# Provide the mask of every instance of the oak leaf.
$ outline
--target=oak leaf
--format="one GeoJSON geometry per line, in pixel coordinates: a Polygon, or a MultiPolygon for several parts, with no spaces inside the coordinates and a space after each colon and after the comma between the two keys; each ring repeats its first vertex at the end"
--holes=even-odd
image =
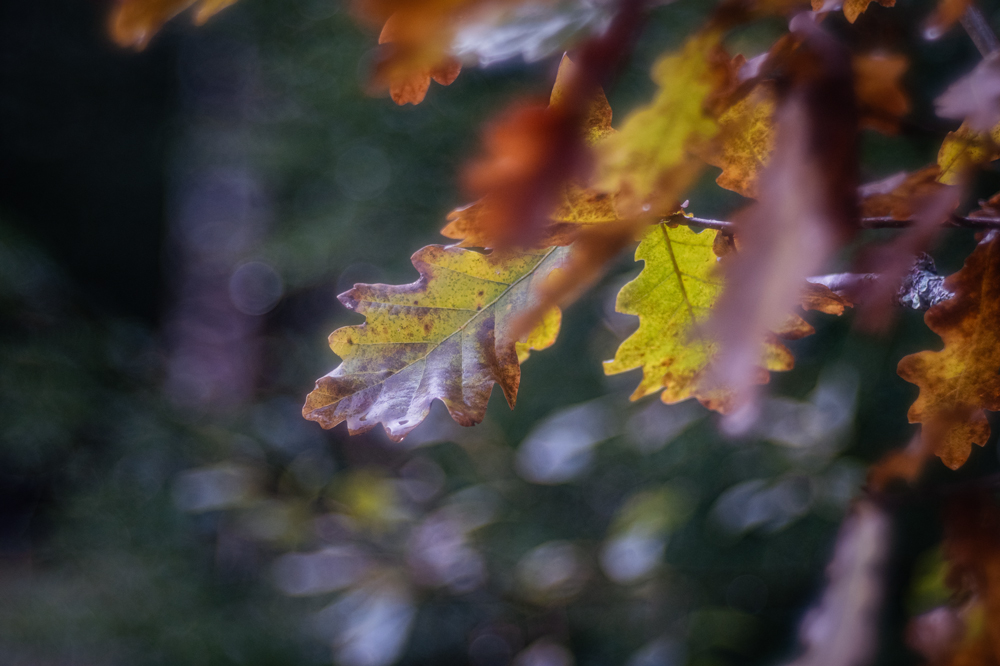
{"type": "Polygon", "coordinates": [[[855,56],[852,61],[855,78],[855,92],[858,103],[862,126],[889,134],[898,131],[898,120],[909,113],[911,107],[909,99],[902,86],[901,80],[909,65],[907,58],[901,55],[875,53],[855,56]]]}
{"type": "Polygon", "coordinates": [[[918,211],[926,203],[926,199],[947,187],[940,182],[941,168],[935,164],[912,173],[900,172],[879,181],[867,184],[859,188],[860,209],[862,217],[889,218],[895,220],[904,221],[912,219],[918,211]]]}
{"type": "MultiPolygon", "coordinates": [[[[540,246],[566,245],[572,242],[580,229],[591,225],[612,223],[620,219],[616,209],[614,195],[583,187],[580,183],[571,182],[564,185],[556,207],[547,217],[550,224],[545,228],[536,244],[540,246]]],[[[460,247],[493,247],[497,240],[495,230],[505,212],[495,204],[496,195],[488,195],[474,203],[451,212],[448,216],[448,223],[440,232],[446,237],[457,240],[460,247]]],[[[582,130],[587,144],[592,145],[615,131],[611,127],[612,111],[604,93],[599,88],[594,91],[582,130]]],[[[571,60],[563,56],[550,97],[549,107],[557,107],[563,104],[569,77],[574,66],[571,60]]]]}
{"type": "MultiPolygon", "coordinates": [[[[800,298],[801,286],[809,276],[816,275],[857,229],[857,127],[850,56],[844,48],[803,14],[791,22],[792,31],[802,40],[786,73],[785,94],[775,114],[775,144],[769,162],[760,175],[758,201],[735,216],[735,231],[742,248],[737,256],[722,265],[727,282],[707,329],[722,344],[713,373],[718,384],[737,392],[739,402],[750,406],[760,355],[761,340],[781,323],[800,298]]],[[[737,429],[747,424],[734,417],[729,426],[737,429]]]]}
{"type": "Polygon", "coordinates": [[[955,296],[932,307],[925,313],[925,323],[942,338],[945,347],[940,351],[925,351],[904,357],[898,365],[898,373],[903,379],[920,387],[919,395],[907,414],[910,422],[923,424],[922,435],[948,468],[957,469],[968,459],[973,444],[985,446],[991,432],[984,410],[1000,411],[1000,337],[1000,236],[992,231],[974,250],[961,270],[946,279],[945,285],[955,296]]]}
{"type": "MultiPolygon", "coordinates": [[[[724,288],[718,270],[719,255],[727,253],[719,232],[695,232],[686,226],[671,227],[661,223],[649,229],[636,250],[635,258],[645,262],[645,266],[637,278],[624,286],[617,297],[616,311],[640,317],[639,329],[619,345],[614,359],[604,363],[605,374],[616,374],[642,367],[643,377],[632,396],[633,401],[662,390],[661,401],[670,404],[694,397],[708,408],[723,412],[729,410],[732,397],[726,389],[713,386],[708,380],[708,368],[718,352],[718,344],[701,330],[724,288]]],[[[762,356],[762,367],[772,371],[790,370],[795,364],[791,352],[769,334],[762,356]]],[[[813,329],[799,317],[791,314],[783,324],[781,333],[792,339],[813,333],[813,329]]],[[[755,381],[767,382],[767,372],[759,369],[755,381]]]]}
{"type": "Polygon", "coordinates": [[[388,88],[392,99],[398,105],[419,104],[425,97],[432,80],[446,86],[454,82],[461,70],[461,63],[448,53],[445,34],[435,39],[415,39],[412,17],[406,12],[398,12],[387,19],[379,37],[379,44],[387,45],[388,54],[384,54],[374,71],[376,83],[388,88]]]}
{"type": "Polygon", "coordinates": [[[397,286],[360,284],[338,297],[346,307],[366,316],[366,323],[337,329],[330,335],[330,346],[343,360],[335,370],[318,380],[303,409],[303,416],[329,429],[346,420],[350,434],[364,432],[381,422],[391,439],[400,440],[427,417],[432,400],[441,399],[456,422],[468,426],[482,421],[493,384],[499,384],[512,408],[515,402],[520,378],[520,364],[532,349],[541,349],[553,344],[559,327],[559,313],[548,312],[539,327],[523,338],[513,333],[513,322],[533,301],[536,284],[559,266],[566,252],[563,248],[533,251],[507,251],[482,254],[466,249],[431,245],[416,252],[411,260],[422,277],[414,283],[397,286]]]}
{"type": "Polygon", "coordinates": [[[142,49],[167,21],[189,8],[197,6],[194,16],[194,24],[201,25],[218,12],[235,3],[237,0],[120,0],[111,15],[110,30],[112,39],[121,46],[142,49]]]}
{"type": "Polygon", "coordinates": [[[1000,159],[1000,124],[988,132],[977,132],[964,122],[958,129],[947,134],[938,153],[937,162],[941,171],[938,181],[947,185],[957,185],[962,183],[973,168],[1000,159]]]}
{"type": "Polygon", "coordinates": [[[648,212],[668,214],[676,210],[681,197],[701,172],[702,162],[694,156],[718,133],[718,124],[706,107],[721,89],[731,84],[730,59],[724,56],[718,31],[709,29],[690,38],[679,52],[663,57],[653,67],[652,78],[660,87],[655,99],[629,116],[620,130],[597,145],[598,162],[595,186],[605,191],[618,193],[618,207],[626,217],[648,212]]]}
{"type": "Polygon", "coordinates": [[[706,162],[723,170],[716,180],[718,185],[749,198],[756,198],[759,174],[767,163],[774,144],[774,133],[773,117],[776,107],[776,97],[772,81],[765,81],[758,85],[747,95],[728,108],[718,119],[719,129],[718,139],[703,156],[706,162]]]}

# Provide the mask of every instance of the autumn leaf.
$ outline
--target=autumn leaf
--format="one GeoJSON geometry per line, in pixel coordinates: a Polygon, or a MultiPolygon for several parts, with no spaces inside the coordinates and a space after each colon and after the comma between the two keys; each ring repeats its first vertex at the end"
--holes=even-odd
{"type": "Polygon", "coordinates": [[[963,120],[972,131],[980,133],[987,133],[1000,122],[1000,54],[993,54],[982,61],[971,72],[954,83],[940,96],[935,100],[935,107],[938,115],[943,118],[963,120]]]}
{"type": "Polygon", "coordinates": [[[379,44],[386,45],[388,53],[383,55],[375,69],[375,83],[388,88],[392,99],[398,105],[419,104],[425,97],[432,80],[446,86],[454,82],[461,70],[461,63],[447,52],[446,36],[442,34],[436,39],[414,39],[414,23],[407,12],[399,12],[389,17],[379,35],[379,44]]]}
{"type": "Polygon", "coordinates": [[[706,162],[723,170],[716,180],[718,185],[749,198],[757,198],[758,176],[768,161],[774,144],[773,116],[776,108],[776,100],[773,82],[765,81],[758,85],[746,96],[728,108],[718,119],[719,136],[702,155],[706,162]]]}
{"type": "Polygon", "coordinates": [[[954,297],[930,308],[925,314],[925,323],[942,338],[945,347],[940,351],[926,351],[904,357],[899,363],[898,372],[903,379],[920,387],[920,394],[908,412],[909,422],[923,424],[922,435],[948,468],[957,469],[968,459],[973,444],[985,446],[991,432],[984,410],[1000,410],[1000,338],[1000,236],[993,231],[979,243],[967,260],[964,267],[945,281],[945,287],[954,293],[954,297]]]}
{"type": "Polygon", "coordinates": [[[939,181],[944,184],[955,185],[962,184],[973,168],[1000,158],[1000,124],[987,133],[974,131],[964,122],[958,129],[947,134],[938,153],[937,162],[941,170],[939,181]]]}
{"type": "MultiPolygon", "coordinates": [[[[864,13],[873,0],[837,0],[812,0],[813,11],[818,12],[832,11],[842,7],[844,15],[850,23],[854,23],[861,14],[864,13]]],[[[895,6],[896,0],[877,0],[880,5],[887,8],[895,6]]]]}
{"type": "Polygon", "coordinates": [[[925,34],[928,39],[936,39],[942,35],[960,19],[972,2],[972,0],[938,0],[937,6],[934,12],[925,24],[925,34]]]}
{"type": "Polygon", "coordinates": [[[330,346],[344,361],[333,372],[318,380],[303,409],[303,415],[329,429],[346,420],[350,434],[364,432],[381,422],[392,440],[400,440],[427,416],[432,400],[441,399],[456,422],[468,426],[482,421],[493,384],[499,384],[511,408],[515,403],[520,376],[520,365],[531,348],[540,349],[553,344],[559,325],[558,313],[549,312],[540,326],[523,340],[511,333],[514,320],[532,304],[535,285],[559,266],[566,252],[563,248],[534,251],[508,251],[483,254],[464,249],[431,245],[420,250],[411,259],[422,277],[414,283],[398,286],[360,284],[339,297],[346,307],[366,316],[365,324],[340,328],[330,335],[330,346]]]}
{"type": "Polygon", "coordinates": [[[909,65],[906,57],[901,55],[873,53],[855,56],[852,61],[855,78],[855,93],[858,103],[862,126],[886,133],[894,133],[898,128],[898,120],[910,112],[910,101],[901,84],[901,80],[909,65]]]}
{"type": "Polygon", "coordinates": [[[775,113],[776,136],[772,155],[760,178],[758,201],[738,214],[734,221],[741,252],[723,265],[727,284],[707,327],[721,344],[714,371],[718,383],[740,393],[739,401],[749,405],[760,356],[760,345],[768,331],[775,330],[798,301],[801,287],[808,277],[815,275],[856,230],[857,127],[851,64],[845,49],[802,14],[790,24],[802,42],[788,64],[790,68],[785,86],[789,91],[775,113]]]}
{"type": "Polygon", "coordinates": [[[618,193],[619,210],[627,216],[648,212],[668,214],[676,210],[682,195],[700,173],[703,164],[694,154],[718,134],[718,124],[706,108],[712,97],[730,82],[729,60],[722,51],[719,31],[709,29],[690,38],[678,53],[662,57],[653,67],[652,78],[660,87],[655,99],[629,116],[619,132],[608,137],[597,146],[598,161],[595,186],[605,191],[618,193]]]}
{"type": "MultiPolygon", "coordinates": [[[[605,374],[616,374],[641,367],[644,376],[632,395],[633,401],[662,390],[661,401],[670,404],[694,397],[711,409],[724,412],[730,407],[731,397],[726,389],[712,386],[707,377],[708,368],[718,351],[718,344],[706,336],[701,329],[723,290],[723,283],[718,271],[720,232],[695,232],[686,226],[670,227],[664,223],[650,228],[636,250],[635,260],[645,262],[645,266],[637,278],[623,287],[616,301],[616,311],[639,316],[639,329],[620,345],[613,360],[604,363],[605,374]]],[[[790,370],[795,364],[791,352],[770,335],[761,358],[764,368],[774,371],[790,370]]],[[[813,328],[792,314],[784,327],[792,338],[812,334],[813,328]]],[[[756,381],[767,382],[768,373],[762,370],[756,375],[756,381]]]]}
{"type": "Polygon", "coordinates": [[[876,182],[867,184],[858,189],[862,218],[886,218],[903,221],[912,219],[928,198],[947,187],[939,181],[941,170],[936,164],[912,173],[901,172],[876,182]]]}
{"type": "Polygon", "coordinates": [[[196,6],[194,21],[197,25],[203,24],[214,15],[237,0],[119,0],[111,16],[110,27],[111,35],[115,42],[122,46],[140,49],[144,48],[165,23],[175,16],[189,8],[196,6]]]}
{"type": "MultiPolygon", "coordinates": [[[[587,188],[578,183],[571,182],[564,185],[556,206],[547,216],[549,223],[536,244],[540,246],[566,245],[572,242],[580,229],[592,225],[614,222],[620,219],[615,206],[615,196],[587,188]]],[[[446,237],[457,240],[460,247],[493,247],[496,243],[495,228],[503,222],[504,207],[495,205],[496,195],[489,195],[472,204],[452,211],[448,217],[448,223],[441,232],[446,237]]],[[[582,130],[586,144],[591,145],[613,133],[611,126],[612,112],[604,93],[599,88],[594,90],[582,130]]],[[[549,107],[558,107],[563,104],[573,65],[570,58],[563,56],[550,97],[549,107]]]]}
{"type": "Polygon", "coordinates": [[[951,603],[936,608],[912,620],[908,629],[908,643],[934,666],[988,666],[1000,663],[1000,536],[1000,513],[991,494],[965,492],[952,499],[947,507],[943,548],[944,561],[938,569],[944,568],[944,582],[951,593],[951,603]]]}

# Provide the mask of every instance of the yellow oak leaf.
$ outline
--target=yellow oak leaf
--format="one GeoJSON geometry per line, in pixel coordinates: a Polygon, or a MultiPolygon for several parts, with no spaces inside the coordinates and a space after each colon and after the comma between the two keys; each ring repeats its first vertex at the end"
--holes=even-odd
{"type": "Polygon", "coordinates": [[[705,110],[714,93],[729,82],[729,58],[721,58],[720,32],[708,29],[690,38],[679,52],[661,58],[653,67],[652,78],[660,87],[654,101],[629,115],[619,132],[607,137],[596,146],[598,159],[595,186],[605,191],[617,193],[619,208],[625,216],[666,213],[676,210],[679,199],[700,173],[702,162],[694,156],[719,132],[717,121],[705,110]]]}
{"type": "Polygon", "coordinates": [[[142,49],[167,21],[191,7],[196,6],[194,21],[197,25],[201,25],[218,12],[235,3],[237,0],[120,0],[111,16],[110,29],[112,39],[121,46],[142,49]]]}
{"type": "Polygon", "coordinates": [[[947,134],[938,153],[937,161],[940,171],[938,181],[947,185],[960,184],[968,172],[973,168],[1000,158],[1000,124],[987,133],[974,131],[964,122],[957,130],[947,134]]]}
{"type": "MultiPolygon", "coordinates": [[[[718,344],[701,331],[723,289],[723,281],[717,269],[719,232],[696,232],[685,226],[672,227],[662,223],[649,229],[636,250],[635,259],[645,261],[645,266],[637,278],[624,286],[617,297],[616,311],[639,316],[639,328],[619,346],[614,359],[603,364],[606,374],[616,374],[642,367],[643,378],[631,397],[635,400],[662,390],[661,401],[670,404],[694,397],[708,408],[723,412],[731,407],[731,396],[727,390],[710,385],[707,369],[718,353],[718,344]]],[[[762,366],[771,371],[790,370],[794,364],[792,353],[771,335],[764,348],[762,366]]],[[[798,338],[812,333],[814,329],[798,317],[791,314],[782,331],[785,337],[798,338]]],[[[768,380],[768,373],[761,368],[756,381],[763,383],[768,380]]]]}
{"type": "Polygon", "coordinates": [[[455,422],[468,426],[481,422],[494,384],[499,384],[511,408],[515,403],[520,377],[520,364],[532,349],[541,349],[553,344],[559,328],[559,312],[549,311],[542,323],[522,339],[514,331],[515,320],[534,303],[536,285],[560,265],[567,251],[563,248],[531,251],[506,251],[483,254],[466,249],[433,245],[419,250],[411,259],[421,276],[415,283],[397,286],[360,284],[338,297],[345,306],[367,317],[364,324],[339,328],[330,335],[330,347],[343,360],[339,367],[318,380],[303,409],[303,416],[329,429],[346,420],[350,434],[364,432],[381,422],[391,439],[400,440],[426,417],[434,398],[443,401],[455,422]]]}
{"type": "Polygon", "coordinates": [[[1000,410],[1000,302],[1000,236],[992,231],[974,250],[961,270],[945,279],[945,288],[953,292],[955,296],[930,308],[925,315],[927,326],[942,338],[945,347],[940,351],[925,351],[904,357],[898,365],[898,373],[903,379],[920,387],[920,394],[908,412],[909,422],[923,424],[922,435],[948,468],[957,469],[968,459],[973,444],[984,446],[992,433],[983,410],[1000,410]]]}

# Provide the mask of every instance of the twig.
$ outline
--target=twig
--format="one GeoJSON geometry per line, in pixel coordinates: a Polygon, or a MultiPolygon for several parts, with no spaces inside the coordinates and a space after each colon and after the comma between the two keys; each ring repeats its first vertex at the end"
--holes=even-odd
{"type": "Polygon", "coordinates": [[[1000,41],[981,12],[974,4],[970,4],[960,19],[961,24],[968,34],[974,44],[985,59],[1000,49],[1000,41]]]}
{"type": "MultiPolygon", "coordinates": [[[[979,230],[1000,229],[1000,218],[990,217],[973,217],[953,215],[941,225],[946,227],[979,230]]],[[[732,232],[737,228],[732,222],[721,220],[677,215],[665,219],[664,221],[700,226],[706,228],[732,232]]],[[[900,220],[890,217],[868,217],[860,219],[860,227],[866,229],[896,229],[909,227],[914,224],[914,220],[900,220]]]]}

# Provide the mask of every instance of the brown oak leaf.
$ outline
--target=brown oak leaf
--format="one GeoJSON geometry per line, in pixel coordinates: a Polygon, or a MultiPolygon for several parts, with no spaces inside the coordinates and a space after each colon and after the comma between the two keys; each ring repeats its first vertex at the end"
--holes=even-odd
{"type": "Polygon", "coordinates": [[[908,412],[910,423],[923,423],[922,434],[931,448],[949,468],[957,469],[969,458],[973,444],[984,446],[992,433],[984,411],[1000,409],[1000,294],[1000,235],[993,231],[982,239],[961,270],[947,278],[945,285],[955,296],[930,308],[925,315],[927,326],[942,338],[945,347],[940,351],[925,351],[904,357],[899,363],[898,372],[902,378],[920,387],[920,394],[908,412]]]}

